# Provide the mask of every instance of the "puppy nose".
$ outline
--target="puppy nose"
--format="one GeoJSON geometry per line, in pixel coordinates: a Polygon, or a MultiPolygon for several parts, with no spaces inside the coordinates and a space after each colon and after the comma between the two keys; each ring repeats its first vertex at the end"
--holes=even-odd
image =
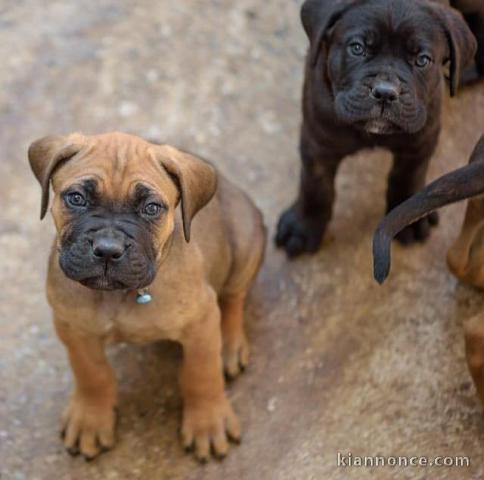
{"type": "Polygon", "coordinates": [[[100,237],[102,238],[95,239],[92,244],[92,248],[94,256],[100,259],[107,261],[116,261],[120,259],[124,254],[126,250],[124,243],[114,238],[106,237],[100,237]]]}
{"type": "Polygon", "coordinates": [[[397,100],[399,96],[399,91],[398,87],[394,84],[390,82],[386,81],[377,81],[371,90],[371,96],[379,101],[386,102],[393,102],[397,100]]]}

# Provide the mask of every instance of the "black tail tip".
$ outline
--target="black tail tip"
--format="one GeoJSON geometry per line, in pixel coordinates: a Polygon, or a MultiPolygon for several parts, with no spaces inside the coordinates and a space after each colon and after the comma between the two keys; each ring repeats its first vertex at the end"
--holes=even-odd
{"type": "Polygon", "coordinates": [[[375,279],[379,284],[383,284],[390,272],[391,260],[391,239],[381,231],[376,231],[373,242],[373,274],[375,279]]]}
{"type": "Polygon", "coordinates": [[[390,268],[389,262],[381,259],[374,259],[374,273],[373,271],[374,278],[380,285],[384,283],[387,278],[389,274],[390,268]]]}

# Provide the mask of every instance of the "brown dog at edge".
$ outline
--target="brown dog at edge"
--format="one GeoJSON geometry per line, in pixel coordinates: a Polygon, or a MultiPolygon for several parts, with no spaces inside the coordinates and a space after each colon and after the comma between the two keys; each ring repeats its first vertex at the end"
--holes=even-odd
{"type": "Polygon", "coordinates": [[[50,182],[53,187],[52,213],[57,232],[49,260],[47,294],[53,313],[56,332],[66,347],[75,380],[75,389],[62,418],[64,445],[70,451],[92,458],[114,445],[116,390],[115,376],[105,354],[105,344],[122,341],[142,343],[168,339],[182,343],[184,356],[180,379],[183,401],[182,440],[186,448],[194,447],[196,457],[203,461],[209,458],[211,447],[217,456],[224,456],[228,449],[228,439],[240,440],[239,422],[224,392],[223,368],[233,378],[247,364],[249,349],[243,326],[244,302],[262,261],[266,235],[261,214],[248,197],[203,160],[168,145],[156,145],[126,134],[110,133],[94,136],[77,134],[46,137],[36,141],[29,148],[30,165],[42,188],[42,218],[48,207],[50,182]],[[138,304],[139,296],[150,303],[138,304]]]}
{"type": "MultiPolygon", "coordinates": [[[[390,212],[383,220],[375,233],[373,249],[374,255],[374,276],[381,284],[390,272],[390,242],[397,232],[420,217],[445,205],[469,198],[463,225],[459,236],[450,249],[447,256],[447,262],[451,271],[462,281],[479,288],[484,288],[484,134],[473,151],[469,164],[437,179],[424,189],[390,212]]],[[[464,322],[467,363],[484,409],[484,312],[464,322]]]]}

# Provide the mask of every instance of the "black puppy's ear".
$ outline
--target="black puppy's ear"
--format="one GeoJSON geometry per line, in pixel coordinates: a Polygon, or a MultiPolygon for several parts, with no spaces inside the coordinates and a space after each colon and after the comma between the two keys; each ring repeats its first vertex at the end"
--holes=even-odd
{"type": "Polygon", "coordinates": [[[451,96],[455,96],[459,85],[461,75],[466,67],[473,61],[477,48],[477,42],[467,23],[460,12],[453,8],[442,6],[437,4],[433,4],[432,9],[436,13],[440,23],[442,26],[447,39],[449,51],[449,57],[445,60],[450,62],[449,75],[449,84],[451,96]]]}
{"type": "Polygon", "coordinates": [[[83,146],[81,143],[70,143],[69,137],[57,136],[47,136],[33,142],[28,149],[28,157],[30,166],[42,189],[40,218],[44,219],[49,203],[49,188],[50,180],[56,168],[79,152],[83,146]]]}
{"type": "Polygon", "coordinates": [[[161,164],[174,180],[180,192],[184,236],[186,241],[190,242],[190,233],[191,221],[198,211],[206,205],[212,198],[216,191],[217,185],[217,175],[215,169],[209,163],[190,154],[167,145],[161,145],[156,148],[157,152],[157,157],[161,164]]]}
{"type": "Polygon", "coordinates": [[[302,6],[301,11],[301,18],[303,26],[310,41],[310,55],[309,53],[310,64],[313,68],[316,65],[323,41],[327,32],[355,2],[355,0],[306,0],[302,6]]]}

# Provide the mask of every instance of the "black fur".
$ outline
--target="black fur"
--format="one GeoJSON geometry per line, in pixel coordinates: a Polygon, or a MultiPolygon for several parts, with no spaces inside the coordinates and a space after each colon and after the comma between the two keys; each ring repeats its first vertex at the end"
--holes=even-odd
{"type": "Polygon", "coordinates": [[[156,272],[155,260],[156,254],[152,241],[154,224],[158,219],[149,220],[140,213],[147,201],[156,198],[156,194],[147,187],[141,184],[136,187],[133,197],[122,202],[106,200],[99,196],[95,180],[86,180],[82,184],[69,187],[62,195],[69,220],[68,227],[62,235],[59,256],[60,267],[68,277],[89,287],[106,290],[119,289],[137,289],[151,284],[156,272]],[[115,261],[106,261],[93,254],[93,243],[104,237],[121,245],[124,250],[123,256],[115,261]],[[67,198],[73,191],[82,193],[87,201],[87,205],[80,207],[69,206],[67,198]]]}
{"type": "MultiPolygon", "coordinates": [[[[307,0],[302,7],[302,19],[310,44],[306,66],[303,101],[303,122],[300,141],[302,167],[299,196],[294,203],[280,218],[275,242],[291,256],[317,250],[330,219],[335,195],[334,182],[339,164],[347,156],[364,148],[383,147],[393,152],[394,164],[388,180],[387,211],[392,209],[424,185],[428,164],[436,146],[440,130],[441,95],[444,65],[449,66],[451,91],[455,89],[461,69],[474,57],[475,39],[460,14],[450,7],[426,0],[307,0]],[[419,67],[425,57],[431,61],[419,67]],[[360,55],[356,43],[365,51],[360,55]],[[390,96],[381,95],[389,90],[390,96]]],[[[404,229],[398,237],[403,244],[424,240],[438,218],[434,215],[404,229]]]]}

